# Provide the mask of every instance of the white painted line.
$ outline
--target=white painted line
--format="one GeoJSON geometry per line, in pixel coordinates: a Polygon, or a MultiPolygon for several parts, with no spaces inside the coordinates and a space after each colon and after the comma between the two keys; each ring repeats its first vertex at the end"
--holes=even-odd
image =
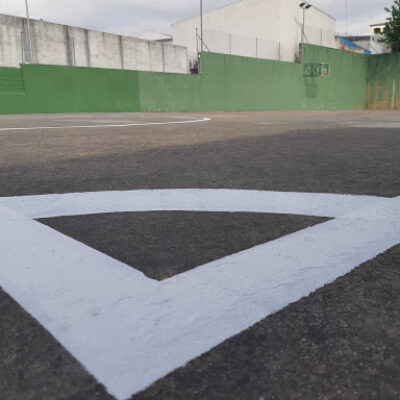
{"type": "Polygon", "coordinates": [[[89,119],[58,119],[54,120],[58,123],[61,122],[75,122],[82,123],[103,124],[126,124],[141,123],[140,121],[132,120],[133,119],[128,120],[120,119],[96,119],[90,118],[92,119],[87,118],[89,119]]]}
{"type": "Polygon", "coordinates": [[[121,127],[140,126],[163,125],[187,124],[192,123],[196,123],[207,122],[211,120],[210,118],[202,118],[195,120],[178,121],[160,122],[149,122],[139,123],[119,124],[89,125],[85,125],[63,126],[53,126],[31,127],[18,127],[0,128],[0,131],[14,131],[37,130],[60,129],[70,129],[93,128],[112,128],[121,127]]]}
{"type": "MultiPolygon", "coordinates": [[[[30,119],[38,119],[36,120],[45,119],[51,119],[56,118],[59,116],[66,118],[70,117],[71,118],[78,118],[83,117],[81,118],[93,117],[93,115],[97,115],[97,113],[93,114],[71,114],[58,113],[54,114],[20,114],[8,115],[4,114],[0,115],[0,120],[5,120],[9,119],[13,120],[30,119]]],[[[110,115],[118,115],[118,113],[110,113],[110,115]]]]}
{"type": "MultiPolygon", "coordinates": [[[[229,256],[160,282],[145,277],[140,273],[21,214],[23,204],[27,205],[26,214],[45,216],[46,206],[50,216],[54,216],[58,203],[59,213],[73,211],[79,215],[77,196],[81,196],[82,211],[98,210],[93,193],[77,195],[60,195],[41,197],[47,205],[38,210],[38,198],[0,199],[0,285],[47,329],[119,400],[124,400],[230,337],[342,275],[400,242],[400,200],[350,196],[272,193],[241,191],[219,191],[207,190],[204,197],[193,204],[191,211],[215,211],[217,198],[219,207],[225,211],[259,212],[263,209],[294,213],[308,207],[310,214],[320,216],[324,209],[338,218],[234,255],[229,256]],[[14,200],[16,212],[2,205],[12,206],[14,200]],[[307,196],[314,205],[307,206],[307,196]],[[282,201],[275,204],[279,196],[282,201]],[[332,205],[325,208],[325,202],[332,205]]],[[[152,210],[158,204],[160,210],[188,208],[188,191],[140,191],[137,196],[137,211],[143,211],[145,202],[152,204],[152,210]],[[182,197],[187,199],[175,206],[171,202],[182,197]]],[[[115,202],[124,205],[127,199],[123,192],[111,192],[115,202]]],[[[108,193],[99,194],[97,200],[107,199],[108,193]]],[[[135,211],[135,202],[129,205],[129,211],[135,211]]],[[[197,190],[191,194],[199,196],[201,191],[197,190]]]]}
{"type": "Polygon", "coordinates": [[[189,119],[196,120],[197,118],[198,117],[184,116],[178,116],[174,115],[176,116],[166,116],[167,118],[176,119],[189,119]]]}
{"type": "Polygon", "coordinates": [[[198,211],[231,212],[246,212],[273,213],[307,215],[326,217],[340,217],[348,213],[375,203],[382,198],[371,196],[359,196],[332,194],[299,193],[222,189],[167,189],[163,190],[144,190],[77,193],[0,198],[0,204],[12,208],[22,214],[34,219],[65,216],[123,212],[168,211],[190,211],[194,209],[198,211]]]}
{"type": "Polygon", "coordinates": [[[364,123],[366,122],[358,124],[352,125],[351,126],[351,127],[360,128],[370,128],[389,129],[399,129],[400,127],[400,122],[378,122],[364,123]]]}

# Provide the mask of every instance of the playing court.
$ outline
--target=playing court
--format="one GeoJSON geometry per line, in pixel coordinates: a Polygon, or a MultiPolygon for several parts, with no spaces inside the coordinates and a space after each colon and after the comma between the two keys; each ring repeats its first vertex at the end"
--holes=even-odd
{"type": "Polygon", "coordinates": [[[387,111],[271,112],[179,114],[72,114],[0,116],[0,371],[0,390],[5,400],[118,399],[184,400],[193,399],[265,400],[270,399],[397,399],[400,395],[399,367],[400,363],[400,270],[400,113],[387,111]]]}

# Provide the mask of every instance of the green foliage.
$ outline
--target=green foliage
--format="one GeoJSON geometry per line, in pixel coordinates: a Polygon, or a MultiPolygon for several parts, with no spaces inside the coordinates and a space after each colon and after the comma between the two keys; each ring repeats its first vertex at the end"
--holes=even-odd
{"type": "Polygon", "coordinates": [[[392,14],[387,20],[386,25],[384,31],[385,37],[383,41],[387,43],[391,47],[393,52],[400,52],[400,0],[394,0],[394,3],[391,8],[385,8],[385,12],[386,11],[392,14]]]}

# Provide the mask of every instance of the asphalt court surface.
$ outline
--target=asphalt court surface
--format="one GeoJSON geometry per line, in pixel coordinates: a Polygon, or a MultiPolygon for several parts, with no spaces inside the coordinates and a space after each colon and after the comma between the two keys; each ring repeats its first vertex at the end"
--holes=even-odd
{"type": "MultiPolygon", "coordinates": [[[[353,111],[349,112],[280,112],[180,114],[85,114],[0,116],[0,197],[157,189],[224,189],[311,193],[345,194],[391,198],[400,197],[400,112],[353,111]]],[[[396,245],[341,277],[224,341],[182,367],[170,372],[131,399],[256,399],[400,399],[400,246],[396,245]]],[[[198,266],[331,220],[325,216],[272,213],[183,212],[171,211],[98,213],[90,215],[38,218],[39,222],[129,265],[158,281],[196,270],[198,266]]],[[[3,289],[0,293],[0,400],[111,399],[115,398],[38,322],[3,289]]]]}

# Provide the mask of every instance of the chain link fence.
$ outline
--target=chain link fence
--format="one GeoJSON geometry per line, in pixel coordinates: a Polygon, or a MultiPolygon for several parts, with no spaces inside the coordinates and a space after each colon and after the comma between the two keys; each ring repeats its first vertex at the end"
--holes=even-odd
{"type": "MultiPolygon", "coordinates": [[[[241,35],[217,31],[203,31],[203,51],[242,56],[257,58],[294,62],[296,59],[296,55],[298,52],[298,45],[294,43],[287,43],[276,41],[257,38],[241,35]]],[[[198,34],[198,48],[201,49],[201,39],[198,34]]]]}
{"type": "MultiPolygon", "coordinates": [[[[265,59],[292,62],[298,61],[299,53],[299,44],[301,43],[302,33],[300,28],[298,34],[298,39],[292,43],[281,41],[270,40],[229,33],[227,32],[205,30],[203,33],[203,51],[265,59]]],[[[320,46],[336,48],[334,32],[310,26],[304,26],[304,42],[320,46]]],[[[199,52],[201,49],[201,40],[200,33],[198,30],[197,35],[197,46],[199,52]]],[[[193,53],[192,57],[194,60],[195,56],[193,53]]]]}
{"type": "Polygon", "coordinates": [[[310,44],[317,45],[325,47],[336,48],[335,35],[333,31],[326,30],[322,28],[318,28],[313,26],[307,26],[307,24],[304,28],[304,42],[310,44]]]}

